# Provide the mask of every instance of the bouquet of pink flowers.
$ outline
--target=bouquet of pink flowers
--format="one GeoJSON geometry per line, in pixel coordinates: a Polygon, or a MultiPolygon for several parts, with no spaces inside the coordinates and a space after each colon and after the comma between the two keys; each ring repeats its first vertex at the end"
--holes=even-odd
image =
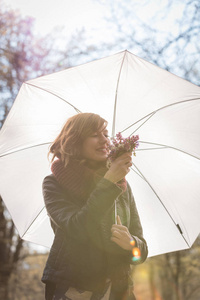
{"type": "Polygon", "coordinates": [[[139,137],[138,135],[134,135],[130,137],[126,138],[123,138],[121,133],[119,132],[120,133],[116,134],[116,138],[111,138],[111,142],[109,146],[110,154],[109,152],[108,158],[108,162],[111,162],[121,155],[126,152],[133,152],[134,155],[136,155],[135,153],[135,149],[138,148],[139,144],[139,137]]]}

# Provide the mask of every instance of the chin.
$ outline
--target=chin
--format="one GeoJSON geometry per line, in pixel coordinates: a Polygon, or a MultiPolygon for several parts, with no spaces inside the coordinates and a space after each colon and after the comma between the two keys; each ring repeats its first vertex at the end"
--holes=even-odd
{"type": "Polygon", "coordinates": [[[98,160],[99,162],[103,162],[107,160],[107,156],[105,157],[99,158],[98,160]]]}

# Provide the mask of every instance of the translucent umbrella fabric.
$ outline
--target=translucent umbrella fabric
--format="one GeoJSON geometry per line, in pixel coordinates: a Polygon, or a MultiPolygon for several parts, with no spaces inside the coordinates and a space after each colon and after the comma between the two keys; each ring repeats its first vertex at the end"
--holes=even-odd
{"type": "Polygon", "coordinates": [[[109,130],[112,135],[120,131],[125,137],[132,134],[140,134],[140,146],[133,160],[134,165],[127,178],[132,188],[144,231],[144,235],[148,243],[150,256],[183,249],[190,248],[200,231],[200,221],[199,217],[200,205],[199,195],[200,191],[200,87],[178,77],[126,51],[114,55],[76,67],[28,81],[23,84],[0,133],[0,193],[22,238],[29,241],[49,247],[53,239],[53,234],[44,205],[41,188],[43,179],[50,172],[50,165],[47,156],[49,144],[53,141],[61,129],[67,118],[79,112],[96,112],[109,121],[109,130]]]}

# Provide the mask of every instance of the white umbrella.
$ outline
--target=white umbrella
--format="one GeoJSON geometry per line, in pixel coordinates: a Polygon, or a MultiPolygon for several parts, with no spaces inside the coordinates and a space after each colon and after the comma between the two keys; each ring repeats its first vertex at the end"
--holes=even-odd
{"type": "Polygon", "coordinates": [[[109,128],[113,135],[118,132],[122,132],[125,137],[131,134],[140,134],[140,146],[133,160],[134,166],[128,177],[136,201],[144,232],[149,248],[149,256],[189,248],[194,242],[200,231],[200,160],[200,87],[178,77],[126,51],[114,55],[76,67],[28,81],[23,84],[3,127],[0,133],[0,193],[12,217],[21,237],[25,240],[50,247],[53,239],[53,234],[44,205],[41,188],[43,179],[50,171],[50,165],[47,158],[49,143],[53,141],[61,129],[67,118],[79,112],[96,112],[109,121],[109,128]]]}

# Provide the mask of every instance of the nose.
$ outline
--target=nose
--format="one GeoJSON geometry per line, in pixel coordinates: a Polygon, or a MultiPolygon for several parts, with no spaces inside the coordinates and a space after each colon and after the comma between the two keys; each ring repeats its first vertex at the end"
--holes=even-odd
{"type": "Polygon", "coordinates": [[[103,134],[102,133],[100,141],[103,145],[104,144],[108,143],[108,138],[103,134]]]}

